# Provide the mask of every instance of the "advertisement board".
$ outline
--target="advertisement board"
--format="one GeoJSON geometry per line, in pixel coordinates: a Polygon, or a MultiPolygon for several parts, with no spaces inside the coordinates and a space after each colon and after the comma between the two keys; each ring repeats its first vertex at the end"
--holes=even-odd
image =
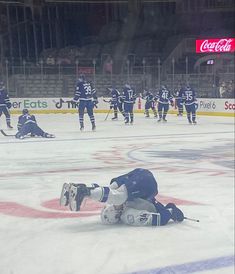
{"type": "MultiPolygon", "coordinates": [[[[11,113],[20,113],[24,108],[28,108],[31,112],[40,113],[77,113],[78,109],[78,103],[71,102],[71,98],[12,98],[11,100],[12,104],[11,113]]],[[[197,100],[198,106],[197,113],[203,115],[233,116],[235,111],[235,99],[225,99],[203,98],[198,98],[197,100]]],[[[104,113],[110,110],[110,105],[107,101],[111,98],[105,98],[101,97],[103,98],[98,98],[99,102],[98,107],[93,109],[96,112],[104,113]]],[[[144,112],[145,100],[138,97],[134,106],[135,112],[144,112]]],[[[176,113],[177,111],[175,107],[170,107],[169,113],[176,113]]]]}
{"type": "Polygon", "coordinates": [[[196,40],[196,53],[220,53],[225,52],[223,53],[234,52],[235,50],[235,38],[219,38],[213,39],[209,38],[211,39],[196,40]]]}

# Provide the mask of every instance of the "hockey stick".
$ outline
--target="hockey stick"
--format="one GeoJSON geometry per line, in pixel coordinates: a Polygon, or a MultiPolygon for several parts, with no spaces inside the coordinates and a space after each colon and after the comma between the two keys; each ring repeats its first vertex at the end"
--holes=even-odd
{"type": "Polygon", "coordinates": [[[196,222],[201,222],[197,219],[194,219],[186,217],[184,217],[184,219],[196,222]]]}
{"type": "Polygon", "coordinates": [[[8,134],[4,132],[5,131],[1,129],[0,132],[1,132],[3,136],[10,137],[14,137],[16,135],[12,134],[8,134]]]}
{"type": "Polygon", "coordinates": [[[111,110],[110,108],[104,120],[105,121],[106,121],[111,111],[111,110]]]}
{"type": "Polygon", "coordinates": [[[112,100],[107,100],[103,99],[103,102],[110,103],[111,101],[112,100]]]}

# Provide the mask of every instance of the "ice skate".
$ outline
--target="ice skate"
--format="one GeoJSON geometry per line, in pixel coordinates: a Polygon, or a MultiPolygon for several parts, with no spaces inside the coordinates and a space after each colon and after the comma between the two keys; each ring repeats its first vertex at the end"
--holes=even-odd
{"type": "Polygon", "coordinates": [[[80,131],[84,131],[84,125],[83,121],[80,121],[80,131]]]}
{"type": "Polygon", "coordinates": [[[94,124],[92,124],[92,131],[96,131],[96,125],[94,124]]]}
{"type": "Polygon", "coordinates": [[[117,114],[113,116],[115,117],[112,118],[113,121],[118,120],[118,118],[117,114]]]}
{"type": "Polygon", "coordinates": [[[63,206],[67,206],[69,203],[69,191],[71,184],[65,183],[64,182],[62,189],[60,197],[60,205],[63,206]]]}
{"type": "Polygon", "coordinates": [[[45,138],[55,138],[55,135],[47,133],[45,134],[45,138]]]}
{"type": "Polygon", "coordinates": [[[172,203],[169,203],[166,205],[166,209],[171,209],[171,211],[172,217],[171,217],[174,222],[182,222],[184,219],[184,215],[182,211],[177,207],[176,206],[176,205],[172,203]]]}
{"type": "Polygon", "coordinates": [[[90,189],[85,186],[87,185],[83,184],[72,184],[69,190],[69,206],[71,211],[79,211],[80,209],[81,204],[85,196],[89,196],[90,194],[90,189]]]}

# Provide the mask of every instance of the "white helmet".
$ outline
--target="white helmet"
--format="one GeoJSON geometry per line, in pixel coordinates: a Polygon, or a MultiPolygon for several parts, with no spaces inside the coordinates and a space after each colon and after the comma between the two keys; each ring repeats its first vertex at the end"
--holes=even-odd
{"type": "Polygon", "coordinates": [[[120,217],[122,212],[122,210],[118,209],[113,205],[107,205],[102,209],[101,214],[101,220],[103,224],[115,224],[119,222],[120,221],[120,217]]]}

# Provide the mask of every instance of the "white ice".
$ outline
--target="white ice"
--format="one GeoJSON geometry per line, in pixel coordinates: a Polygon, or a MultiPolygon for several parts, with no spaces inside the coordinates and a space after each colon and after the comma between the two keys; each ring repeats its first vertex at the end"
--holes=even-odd
{"type": "MultiPolygon", "coordinates": [[[[188,125],[185,117],[180,118],[173,115],[168,115],[168,122],[159,124],[154,118],[147,119],[141,114],[135,114],[135,125],[126,126],[120,116],[119,121],[111,121],[111,115],[104,121],[106,114],[96,114],[97,126],[96,132],[92,132],[89,120],[85,118],[85,131],[80,133],[77,114],[45,114],[36,116],[39,124],[45,131],[56,135],[55,139],[30,138],[23,140],[17,140],[12,137],[0,136],[0,274],[78,274],[175,273],[214,273],[230,274],[234,272],[234,117],[214,117],[198,116],[198,125],[188,125]],[[64,182],[83,182],[89,184],[96,182],[103,186],[109,184],[111,178],[130,171],[138,167],[147,168],[153,172],[157,179],[159,187],[159,199],[164,203],[174,201],[184,212],[187,217],[199,219],[199,223],[186,220],[181,224],[171,223],[163,227],[130,227],[122,225],[106,226],[101,224],[99,214],[101,205],[87,200],[80,215],[61,208],[58,204],[61,188],[64,182]],[[85,216],[88,212],[92,216],[85,216]]],[[[12,116],[13,124],[16,129],[17,117],[12,116]]],[[[2,116],[1,124],[4,129],[5,122],[2,116]]],[[[15,130],[7,131],[11,135],[15,130]]]]}

